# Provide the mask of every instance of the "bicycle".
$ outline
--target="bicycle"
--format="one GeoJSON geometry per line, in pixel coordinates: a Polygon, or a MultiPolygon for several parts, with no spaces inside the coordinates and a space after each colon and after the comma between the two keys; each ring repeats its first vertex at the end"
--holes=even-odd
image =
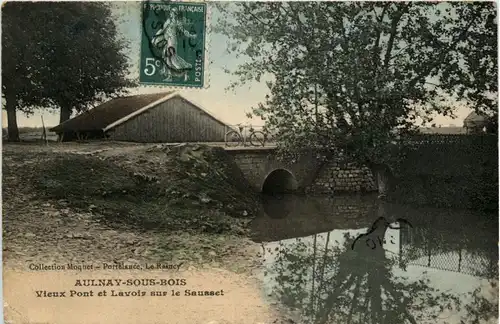
{"type": "MultiPolygon", "coordinates": [[[[239,146],[247,146],[247,138],[243,134],[243,130],[245,126],[238,125],[239,132],[233,129],[225,133],[225,142],[226,146],[234,147],[239,146]]],[[[250,134],[248,137],[248,141],[251,146],[264,146],[267,139],[267,135],[261,131],[256,131],[250,126],[249,130],[250,134]]]]}

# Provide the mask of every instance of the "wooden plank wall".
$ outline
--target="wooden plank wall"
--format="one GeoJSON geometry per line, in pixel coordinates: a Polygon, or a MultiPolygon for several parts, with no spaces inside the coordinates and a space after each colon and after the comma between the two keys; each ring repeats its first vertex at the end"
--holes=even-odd
{"type": "Polygon", "coordinates": [[[173,98],[141,114],[110,130],[110,139],[120,141],[145,142],[149,143],[168,142],[174,143],[179,142],[224,142],[224,135],[226,131],[225,125],[219,122],[203,111],[181,98],[173,98]]]}

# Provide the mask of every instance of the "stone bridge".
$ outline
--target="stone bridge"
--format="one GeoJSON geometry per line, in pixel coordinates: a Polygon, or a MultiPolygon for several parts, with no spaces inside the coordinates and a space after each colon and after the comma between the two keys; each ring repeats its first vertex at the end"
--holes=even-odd
{"type": "Polygon", "coordinates": [[[257,192],[270,193],[297,191],[317,192],[321,193],[359,191],[371,191],[376,189],[370,169],[345,164],[341,165],[335,161],[330,161],[327,165],[321,162],[313,151],[305,151],[298,156],[296,160],[283,161],[278,159],[275,153],[276,148],[272,147],[241,147],[237,148],[226,148],[226,152],[232,156],[248,181],[257,192]]]}
{"type": "MultiPolygon", "coordinates": [[[[385,181],[391,182],[391,195],[403,201],[448,207],[453,206],[471,208],[488,207],[498,211],[498,135],[422,135],[407,138],[393,155],[397,158],[397,163],[390,167],[391,179],[385,181]]],[[[377,186],[372,171],[366,167],[335,157],[326,163],[319,161],[312,150],[304,150],[296,161],[281,161],[276,158],[276,147],[236,147],[226,149],[227,153],[233,156],[236,163],[255,190],[259,192],[271,192],[302,190],[306,192],[319,193],[377,191],[377,186]]]]}
{"type": "Polygon", "coordinates": [[[311,175],[312,171],[317,169],[319,165],[315,157],[310,154],[303,155],[296,161],[282,161],[278,160],[275,154],[275,148],[269,147],[264,147],[260,148],[245,148],[225,149],[231,155],[249,182],[256,191],[261,192],[294,191],[303,189],[309,185],[312,180],[311,175]]]}

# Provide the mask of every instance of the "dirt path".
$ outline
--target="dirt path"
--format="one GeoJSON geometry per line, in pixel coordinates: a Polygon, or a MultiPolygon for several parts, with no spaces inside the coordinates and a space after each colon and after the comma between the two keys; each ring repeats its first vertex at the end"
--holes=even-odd
{"type": "Polygon", "coordinates": [[[4,239],[3,252],[5,266],[17,269],[25,269],[27,263],[38,262],[48,263],[81,262],[100,262],[127,261],[131,263],[158,262],[163,261],[182,262],[199,266],[236,266],[231,269],[237,272],[251,272],[258,264],[259,245],[240,237],[216,235],[197,235],[185,233],[172,233],[167,236],[161,233],[141,232],[125,229],[113,229],[97,221],[90,211],[85,213],[76,211],[70,208],[60,208],[48,202],[37,201],[36,197],[21,195],[15,200],[4,201],[3,210],[3,235],[4,239]],[[157,251],[168,245],[171,251],[157,251]]]}
{"type": "MultiPolygon", "coordinates": [[[[259,245],[240,238],[219,238],[219,242],[213,242],[213,238],[184,234],[166,239],[160,234],[147,234],[124,230],[114,230],[92,220],[92,213],[78,213],[68,208],[60,209],[50,204],[37,201],[32,197],[23,196],[14,204],[4,203],[4,294],[6,319],[23,323],[44,322],[53,324],[64,323],[76,317],[85,318],[91,308],[93,316],[89,320],[97,321],[102,320],[98,315],[108,310],[113,316],[105,321],[112,323],[134,323],[159,322],[166,317],[175,318],[164,323],[250,324],[261,323],[294,323],[284,319],[283,311],[265,302],[254,274],[258,266],[259,245]],[[189,299],[160,304],[156,299],[139,301],[128,298],[124,303],[116,304],[114,299],[100,300],[96,305],[94,300],[73,305],[70,301],[50,303],[49,307],[63,311],[57,317],[45,311],[48,306],[33,297],[35,288],[58,291],[68,287],[62,283],[68,281],[73,274],[65,272],[50,272],[26,271],[32,265],[64,265],[68,263],[97,265],[114,261],[140,265],[161,263],[169,265],[183,263],[177,277],[187,278],[191,289],[224,289],[228,297],[220,300],[197,300],[189,299]],[[175,256],[171,260],[167,260],[153,250],[164,245],[166,240],[174,243],[169,255],[175,256]],[[155,313],[147,313],[151,307],[155,308],[155,313]],[[50,286],[40,283],[51,282],[50,286]],[[65,313],[63,309],[73,309],[65,313]],[[54,281],[61,284],[53,286],[54,281]],[[172,308],[180,302],[178,308],[172,308]],[[40,305],[35,307],[26,305],[40,305]]],[[[144,270],[133,275],[126,272],[81,272],[77,278],[102,278],[106,276],[113,279],[125,277],[151,277],[152,271],[144,270]]],[[[166,274],[156,275],[162,279],[166,274]]]]}
{"type": "MultiPolygon", "coordinates": [[[[164,246],[165,238],[158,234],[147,234],[124,230],[114,230],[92,220],[92,213],[77,213],[68,208],[60,209],[48,203],[39,202],[27,196],[21,198],[14,204],[4,203],[4,311],[8,320],[25,323],[44,322],[53,324],[65,323],[74,318],[86,318],[89,311],[94,315],[87,319],[97,322],[104,318],[98,316],[107,310],[113,316],[105,321],[112,323],[134,323],[159,322],[166,317],[175,319],[163,323],[202,323],[221,324],[286,323],[281,312],[264,301],[253,272],[257,270],[258,264],[257,259],[258,245],[240,238],[218,238],[222,241],[214,243],[211,238],[183,234],[166,240],[174,243],[170,255],[175,256],[170,260],[163,259],[161,254],[154,253],[155,247],[164,246]],[[56,301],[48,306],[63,313],[55,317],[53,312],[45,312],[47,306],[33,296],[33,290],[40,289],[59,291],[69,287],[64,282],[71,280],[72,272],[51,272],[27,271],[31,265],[72,264],[109,264],[115,262],[140,265],[161,263],[169,265],[183,263],[176,276],[187,279],[190,289],[225,289],[227,297],[220,300],[205,300],[181,299],[165,304],[156,299],[139,301],[127,298],[124,303],[116,304],[114,299],[98,300],[86,300],[75,305],[71,300],[62,302],[56,301]],[[156,313],[147,312],[154,307],[156,313]],[[72,312],[63,312],[71,308],[72,312]]],[[[76,274],[76,278],[134,278],[151,277],[153,273],[144,269],[134,274],[122,271],[116,272],[88,271],[76,274]]],[[[163,279],[166,273],[155,275],[163,279]]]]}
{"type": "MultiPolygon", "coordinates": [[[[88,211],[78,211],[66,205],[64,201],[48,201],[20,189],[26,185],[21,177],[3,178],[3,254],[5,289],[4,294],[6,319],[25,322],[63,323],[74,314],[97,306],[95,320],[99,321],[99,314],[112,306],[102,303],[96,304],[74,305],[69,302],[56,303],[51,306],[61,310],[71,306],[75,310],[63,316],[27,308],[31,300],[41,307],[49,307],[32,296],[36,288],[29,285],[30,279],[33,286],[50,282],[55,284],[67,280],[68,273],[29,271],[30,265],[45,264],[110,264],[117,262],[141,265],[142,276],[151,273],[143,268],[145,264],[182,264],[179,272],[201,290],[204,286],[224,287],[233,293],[233,298],[228,297],[218,302],[213,301],[197,302],[180,311],[174,311],[170,308],[164,311],[177,319],[165,321],[158,313],[145,322],[138,307],[147,307],[148,300],[120,304],[124,313],[111,318],[111,322],[128,323],[152,322],[201,324],[236,323],[248,324],[265,323],[293,323],[290,319],[285,321],[282,312],[264,300],[255,275],[259,268],[261,246],[240,236],[181,233],[144,232],[125,228],[110,228],[93,215],[92,205],[88,211]]],[[[111,148],[94,145],[84,147],[64,146],[58,148],[28,145],[16,145],[6,149],[35,152],[58,149],[70,152],[106,154],[133,153],[139,146],[133,145],[111,148]]],[[[15,161],[17,168],[27,168],[32,161],[15,161]]],[[[2,163],[14,163],[7,154],[2,163]]],[[[99,272],[87,272],[84,276],[96,276],[99,272]]],[[[113,277],[124,273],[113,272],[113,277]]],[[[156,305],[162,310],[165,305],[156,305]]]]}
{"type": "MultiPolygon", "coordinates": [[[[146,232],[125,227],[111,228],[99,222],[90,203],[87,211],[73,209],[63,200],[55,201],[43,200],[30,190],[22,190],[29,185],[22,176],[18,176],[15,171],[3,176],[3,211],[4,263],[10,267],[16,267],[24,263],[44,260],[44,262],[91,261],[97,262],[118,260],[131,262],[160,261],[182,261],[195,264],[234,264],[236,260],[241,268],[239,272],[252,268],[259,245],[238,236],[225,235],[193,234],[185,232],[171,232],[167,235],[160,232],[146,232]]],[[[67,144],[51,146],[21,144],[17,145],[7,145],[3,150],[13,154],[4,154],[2,163],[20,169],[29,169],[36,158],[36,152],[47,152],[86,154],[98,154],[103,156],[124,155],[129,157],[153,145],[146,145],[122,143],[115,143],[111,146],[100,143],[92,143],[87,145],[67,144]],[[24,159],[18,158],[25,152],[30,152],[31,158],[24,159]]]]}

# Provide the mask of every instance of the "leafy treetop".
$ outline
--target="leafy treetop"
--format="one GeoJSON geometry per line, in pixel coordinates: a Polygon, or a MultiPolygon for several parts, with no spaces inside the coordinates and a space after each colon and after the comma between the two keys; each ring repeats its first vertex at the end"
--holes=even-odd
{"type": "Polygon", "coordinates": [[[436,114],[453,116],[453,108],[447,102],[451,96],[467,101],[480,111],[496,117],[497,103],[496,11],[493,3],[452,3],[442,4],[418,2],[252,2],[217,5],[223,16],[218,23],[217,30],[229,38],[229,51],[247,59],[233,73],[237,78],[231,88],[268,75],[270,94],[253,112],[266,121],[266,127],[277,133],[278,145],[282,152],[290,152],[295,148],[315,146],[326,148],[341,148],[364,161],[378,161],[386,155],[384,147],[398,136],[415,131],[417,122],[430,123],[436,114]]]}

